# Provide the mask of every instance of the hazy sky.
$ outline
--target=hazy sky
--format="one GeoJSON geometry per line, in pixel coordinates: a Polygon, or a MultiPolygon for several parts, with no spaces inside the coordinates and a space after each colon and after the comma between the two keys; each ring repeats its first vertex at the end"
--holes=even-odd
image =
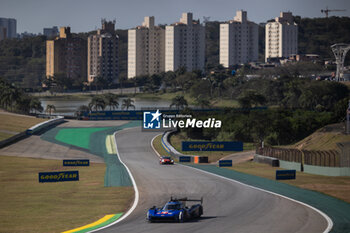
{"type": "Polygon", "coordinates": [[[350,16],[350,0],[239,0],[134,0],[28,0],[0,0],[0,17],[11,18],[17,19],[17,33],[25,32],[40,33],[44,27],[61,26],[70,26],[72,32],[85,32],[93,30],[100,27],[101,18],[112,19],[116,19],[117,23],[116,27],[122,29],[126,29],[134,27],[142,23],[144,16],[155,16],[156,24],[169,24],[178,21],[182,12],[193,12],[195,19],[203,20],[203,16],[210,16],[210,20],[214,20],[223,21],[233,19],[236,11],[242,9],[248,11],[248,19],[257,23],[264,22],[279,15],[279,11],[290,11],[295,15],[299,15],[303,17],[325,17],[319,10],[324,9],[328,6],[329,9],[346,9],[346,12],[331,12],[330,15],[343,16],[350,16]]]}

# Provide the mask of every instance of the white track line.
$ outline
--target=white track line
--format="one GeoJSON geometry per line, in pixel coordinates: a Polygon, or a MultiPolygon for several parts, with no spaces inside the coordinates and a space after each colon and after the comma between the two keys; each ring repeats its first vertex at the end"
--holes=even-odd
{"type": "Polygon", "coordinates": [[[90,232],[95,232],[109,227],[118,223],[122,221],[130,215],[135,209],[136,208],[139,201],[139,192],[134,178],[128,167],[126,165],[121,159],[118,151],[118,147],[116,141],[116,135],[118,132],[122,132],[129,129],[133,129],[132,128],[128,128],[120,131],[116,131],[113,135],[113,139],[116,147],[116,150],[118,158],[120,161],[124,166],[128,172],[130,177],[132,181],[133,187],[135,192],[135,196],[133,204],[131,208],[120,218],[114,222],[111,223],[105,226],[95,230],[89,231],[90,232]]]}
{"type": "MultiPolygon", "coordinates": [[[[314,207],[302,202],[288,197],[283,195],[266,190],[249,185],[232,179],[219,175],[212,173],[196,168],[180,164],[177,165],[197,170],[202,172],[208,174],[227,180],[231,182],[233,182],[264,192],[277,196],[281,197],[294,202],[310,208],[318,213],[323,217],[325,218],[328,224],[327,228],[323,231],[323,233],[327,233],[330,232],[333,226],[333,222],[330,217],[320,210],[314,207]]],[[[159,154],[155,149],[153,146],[153,141],[158,135],[152,139],[152,147],[155,151],[158,156],[159,154]]]]}

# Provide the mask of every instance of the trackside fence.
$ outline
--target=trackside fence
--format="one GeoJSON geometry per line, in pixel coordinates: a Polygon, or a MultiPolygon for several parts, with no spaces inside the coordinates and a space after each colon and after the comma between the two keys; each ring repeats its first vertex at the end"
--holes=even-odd
{"type": "Polygon", "coordinates": [[[285,148],[266,147],[262,148],[260,147],[256,149],[256,154],[272,157],[281,160],[300,163],[302,162],[302,158],[304,155],[304,164],[309,165],[329,167],[345,167],[348,165],[341,162],[342,153],[336,150],[320,151],[291,149],[285,148]]]}

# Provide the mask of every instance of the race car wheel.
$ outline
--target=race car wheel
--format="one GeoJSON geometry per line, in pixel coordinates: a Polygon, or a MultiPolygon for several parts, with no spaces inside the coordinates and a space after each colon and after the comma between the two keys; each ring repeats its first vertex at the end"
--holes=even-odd
{"type": "Polygon", "coordinates": [[[154,221],[152,219],[149,215],[149,213],[147,213],[146,220],[151,223],[154,221]]]}
{"type": "Polygon", "coordinates": [[[199,209],[199,215],[198,218],[199,216],[200,218],[203,213],[203,209],[202,205],[199,209]]]}
{"type": "Polygon", "coordinates": [[[183,221],[184,223],[184,217],[183,212],[180,212],[178,218],[178,222],[182,223],[183,221]]]}

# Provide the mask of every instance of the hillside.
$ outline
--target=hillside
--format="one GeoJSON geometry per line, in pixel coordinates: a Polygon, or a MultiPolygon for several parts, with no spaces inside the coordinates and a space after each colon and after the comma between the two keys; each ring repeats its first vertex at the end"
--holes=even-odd
{"type": "Polygon", "coordinates": [[[347,135],[343,132],[345,132],[345,126],[344,122],[339,124],[334,124],[328,125],[318,130],[309,136],[302,140],[292,146],[294,148],[309,150],[334,150],[338,148],[336,144],[336,143],[343,142],[350,142],[350,135],[347,135]]]}

